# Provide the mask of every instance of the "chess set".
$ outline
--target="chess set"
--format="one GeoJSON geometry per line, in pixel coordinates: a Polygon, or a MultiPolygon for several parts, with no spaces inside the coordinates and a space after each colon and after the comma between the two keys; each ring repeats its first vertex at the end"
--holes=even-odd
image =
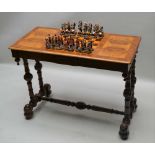
{"type": "Polygon", "coordinates": [[[69,23],[64,23],[61,25],[61,29],[59,34],[52,35],[48,34],[45,39],[45,47],[48,49],[54,49],[71,51],[71,52],[75,51],[83,53],[88,53],[88,54],[92,53],[93,49],[93,46],[96,46],[98,41],[99,41],[104,37],[103,26],[98,25],[100,24],[95,24],[94,26],[90,23],[84,23],[81,21],[78,22],[78,27],[76,30],[76,23],[72,23],[68,22],[69,23]]]}

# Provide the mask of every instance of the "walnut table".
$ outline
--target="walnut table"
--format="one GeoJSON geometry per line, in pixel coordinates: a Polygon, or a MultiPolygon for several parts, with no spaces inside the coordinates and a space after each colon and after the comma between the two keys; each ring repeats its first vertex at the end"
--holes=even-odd
{"type": "Polygon", "coordinates": [[[120,137],[124,140],[128,138],[129,132],[128,128],[133,114],[136,110],[137,106],[137,101],[134,95],[134,90],[136,81],[135,72],[136,53],[137,53],[141,38],[136,36],[113,34],[106,33],[103,39],[94,47],[94,51],[90,54],[80,53],[75,51],[71,52],[63,50],[58,50],[46,49],[44,42],[44,39],[47,34],[56,34],[60,32],[60,30],[55,28],[36,27],[34,29],[8,48],[11,49],[12,55],[15,59],[18,65],[21,57],[23,60],[25,71],[24,79],[28,82],[27,83],[30,99],[29,104],[26,104],[24,108],[24,114],[26,119],[31,119],[33,115],[33,108],[36,107],[38,102],[42,100],[50,101],[54,103],[75,107],[81,110],[85,109],[98,111],[101,112],[113,113],[117,114],[124,115],[120,128],[119,133],[120,137]],[[125,89],[123,93],[125,100],[125,105],[124,111],[120,111],[97,106],[93,105],[88,105],[83,102],[75,102],[52,98],[49,97],[51,93],[51,88],[50,84],[44,84],[43,82],[41,68],[42,70],[42,65],[39,61],[45,61],[75,66],[92,67],[90,68],[104,69],[113,71],[117,71],[121,72],[125,82],[125,89]],[[40,91],[36,94],[34,94],[32,86],[32,81],[33,76],[30,72],[28,61],[29,58],[35,60],[35,69],[38,75],[39,85],[40,91]]]}

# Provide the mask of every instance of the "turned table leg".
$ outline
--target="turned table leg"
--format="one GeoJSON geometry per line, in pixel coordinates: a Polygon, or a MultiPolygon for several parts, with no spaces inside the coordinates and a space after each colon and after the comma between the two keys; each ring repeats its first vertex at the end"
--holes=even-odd
{"type": "Polygon", "coordinates": [[[123,94],[125,98],[125,113],[122,123],[120,127],[119,136],[120,134],[121,139],[125,140],[128,139],[129,133],[128,126],[129,128],[130,120],[130,112],[131,108],[130,110],[131,103],[130,105],[131,99],[131,73],[130,71],[127,73],[123,73],[122,76],[124,77],[125,85],[125,89],[123,94]]]}
{"type": "Polygon", "coordinates": [[[43,96],[44,96],[48,97],[51,93],[51,86],[48,84],[43,84],[42,74],[41,69],[42,69],[42,65],[37,59],[36,61],[35,68],[37,71],[39,83],[39,93],[35,95],[33,91],[32,82],[33,75],[30,72],[28,61],[27,59],[23,59],[23,60],[25,71],[24,79],[27,81],[28,88],[30,99],[30,100],[29,104],[26,104],[24,108],[24,114],[26,119],[31,119],[33,116],[33,108],[37,106],[37,102],[41,101],[40,100],[40,97],[43,96]]]}
{"type": "Polygon", "coordinates": [[[32,82],[31,83],[33,76],[30,72],[28,61],[27,59],[23,59],[23,60],[25,71],[24,79],[27,81],[28,90],[29,92],[30,100],[29,104],[26,104],[24,108],[24,114],[26,119],[31,119],[33,115],[33,107],[34,107],[36,106],[38,101],[37,102],[37,97],[35,96],[33,91],[32,82]]]}
{"type": "Polygon", "coordinates": [[[135,97],[135,93],[134,93],[136,81],[135,72],[135,67],[136,59],[134,59],[133,62],[131,69],[131,91],[132,95],[131,104],[131,116],[132,118],[132,113],[136,111],[137,107],[137,103],[136,105],[137,99],[135,97]]]}
{"type": "Polygon", "coordinates": [[[37,72],[38,76],[39,86],[40,87],[39,94],[40,96],[44,96],[49,97],[51,93],[51,88],[50,84],[43,84],[42,71],[41,72],[42,66],[42,65],[37,59],[36,61],[35,68],[37,72]]]}

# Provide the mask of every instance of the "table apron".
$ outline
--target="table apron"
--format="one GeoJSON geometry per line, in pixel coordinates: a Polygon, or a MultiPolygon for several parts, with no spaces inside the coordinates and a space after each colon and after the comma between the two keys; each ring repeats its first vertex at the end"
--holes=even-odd
{"type": "Polygon", "coordinates": [[[82,58],[72,57],[68,56],[54,55],[49,54],[37,53],[33,52],[33,54],[30,52],[25,51],[11,50],[12,52],[12,56],[16,58],[23,58],[37,60],[42,61],[46,61],[55,63],[68,65],[75,66],[89,67],[90,68],[102,69],[114,71],[124,72],[128,72],[130,68],[131,65],[129,64],[120,63],[112,62],[97,60],[82,58]]]}

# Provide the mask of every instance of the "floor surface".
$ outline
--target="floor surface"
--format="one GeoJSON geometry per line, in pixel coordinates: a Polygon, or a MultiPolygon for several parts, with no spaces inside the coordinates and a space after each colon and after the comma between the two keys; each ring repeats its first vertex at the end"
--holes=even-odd
{"type": "MultiPolygon", "coordinates": [[[[155,88],[155,81],[149,81],[138,78],[135,93],[138,100],[138,107],[137,111],[134,115],[129,129],[130,133],[129,139],[125,141],[120,140],[118,133],[123,116],[119,115],[103,113],[85,110],[81,111],[73,107],[68,107],[48,102],[41,102],[35,110],[34,118],[30,120],[25,120],[23,114],[23,106],[28,103],[29,100],[26,82],[23,80],[24,70],[22,65],[18,66],[14,64],[0,64],[0,142],[89,142],[155,142],[155,94],[154,96],[155,88]]],[[[74,101],[83,101],[88,104],[97,105],[120,110],[123,110],[124,100],[122,93],[124,89],[124,82],[120,73],[112,73],[114,72],[78,67],[64,66],[51,63],[49,64],[45,63],[45,67],[43,69],[43,78],[45,82],[51,84],[54,97],[74,101]]],[[[34,74],[33,82],[35,92],[38,92],[38,83],[37,76],[33,67],[31,66],[32,73],[34,74]]]]}

